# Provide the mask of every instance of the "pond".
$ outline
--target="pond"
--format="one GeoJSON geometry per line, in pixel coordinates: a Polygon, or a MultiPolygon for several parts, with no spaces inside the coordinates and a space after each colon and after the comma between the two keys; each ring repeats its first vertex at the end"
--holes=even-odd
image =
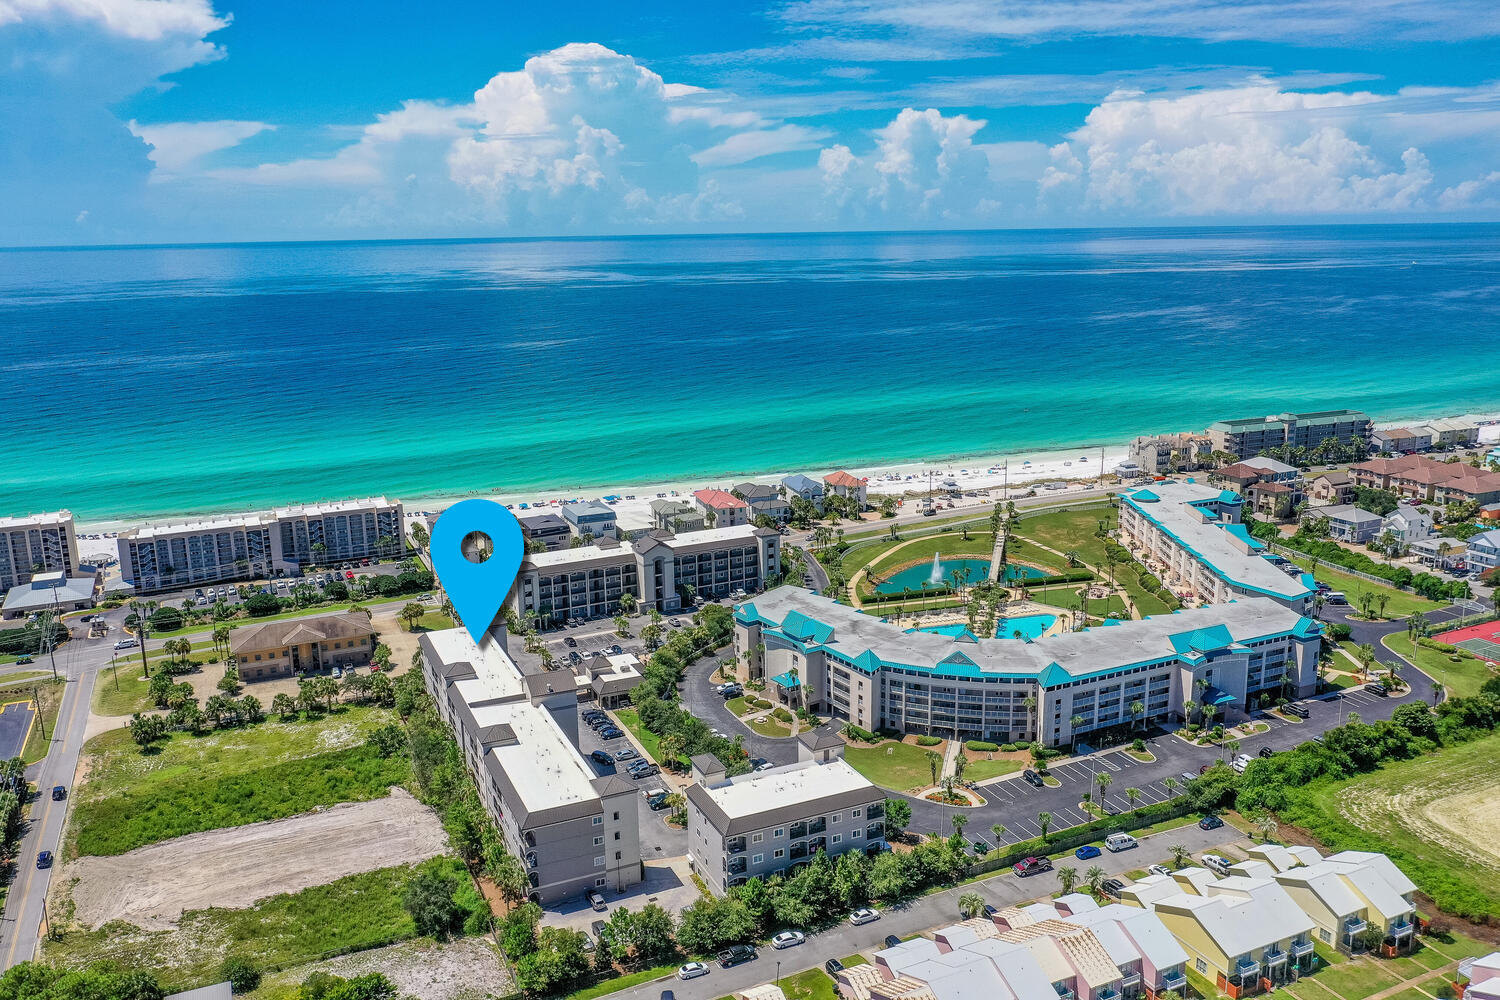
{"type": "MultiPolygon", "coordinates": [[[[934,587],[932,562],[924,562],[899,571],[876,586],[875,591],[882,594],[901,593],[908,589],[919,595],[924,583],[934,587]]],[[[989,559],[977,558],[938,559],[939,578],[935,585],[952,584],[952,574],[955,570],[961,573],[966,569],[970,572],[966,583],[972,584],[984,581],[988,576],[990,565],[989,559]]],[[[1048,573],[1033,567],[1016,564],[1006,564],[1006,581],[1034,580],[1046,577],[1048,573]]]]}

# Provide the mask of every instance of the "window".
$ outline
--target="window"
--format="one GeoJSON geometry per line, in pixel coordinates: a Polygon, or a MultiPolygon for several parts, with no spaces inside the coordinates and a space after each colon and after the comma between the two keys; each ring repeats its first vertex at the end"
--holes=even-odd
{"type": "Polygon", "coordinates": [[[831,822],[835,824],[839,823],[841,820],[841,813],[834,813],[831,818],[831,822]]]}
{"type": "Polygon", "coordinates": [[[621,833],[618,831],[614,831],[613,838],[615,841],[619,841],[621,838],[621,833]]]}
{"type": "Polygon", "coordinates": [[[599,856],[594,858],[593,867],[603,867],[605,864],[605,859],[603,856],[599,856]]]}
{"type": "Polygon", "coordinates": [[[851,834],[851,839],[860,839],[862,836],[862,830],[854,829],[851,834]]]}
{"type": "Polygon", "coordinates": [[[774,838],[780,838],[784,837],[785,833],[784,828],[776,828],[774,832],[774,838]]]}
{"type": "Polygon", "coordinates": [[[778,860],[784,856],[784,850],[779,848],[773,852],[773,857],[778,860]]]}
{"type": "Polygon", "coordinates": [[[602,887],[606,884],[606,879],[601,877],[602,878],[596,878],[593,885],[597,888],[602,887]]]}
{"type": "Polygon", "coordinates": [[[758,865],[763,863],[764,858],[764,854],[757,854],[752,857],[752,863],[758,865]]]}
{"type": "Polygon", "coordinates": [[[763,834],[758,832],[752,835],[752,843],[758,843],[762,842],[763,838],[763,834]]]}
{"type": "Polygon", "coordinates": [[[1197,972],[1204,973],[1208,972],[1206,963],[1203,959],[1199,958],[1195,960],[1195,966],[1197,972]]]}
{"type": "Polygon", "coordinates": [[[594,846],[602,846],[604,842],[604,838],[602,836],[598,836],[593,839],[594,846]]]}
{"type": "Polygon", "coordinates": [[[862,813],[862,808],[856,807],[851,810],[851,815],[853,818],[857,818],[861,817],[862,813]]]}
{"type": "Polygon", "coordinates": [[[620,861],[622,857],[621,852],[617,851],[615,853],[615,860],[620,861]]]}
{"type": "Polygon", "coordinates": [[[836,844],[840,843],[842,839],[842,835],[838,834],[834,834],[832,837],[832,843],[836,844]]]}
{"type": "Polygon", "coordinates": [[[620,820],[620,814],[617,810],[613,814],[613,820],[617,822],[620,820]]]}
{"type": "Polygon", "coordinates": [[[597,826],[603,824],[603,816],[596,816],[592,818],[592,825],[597,826]]]}

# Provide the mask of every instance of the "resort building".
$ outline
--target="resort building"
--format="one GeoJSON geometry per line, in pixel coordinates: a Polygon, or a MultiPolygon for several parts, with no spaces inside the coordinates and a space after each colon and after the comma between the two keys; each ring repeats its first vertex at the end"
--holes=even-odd
{"type": "Polygon", "coordinates": [[[722,597],[759,591],[780,569],[780,536],[776,530],[746,524],[678,534],[664,530],[651,531],[628,544],[602,538],[597,544],[525,555],[506,603],[519,615],[532,610],[547,624],[578,618],[601,618],[616,615],[621,595],[630,593],[642,608],[670,612],[682,609],[688,596],[722,597]]]}
{"type": "Polygon", "coordinates": [[[532,901],[549,904],[595,890],[622,890],[642,880],[636,791],[631,782],[617,775],[598,777],[578,748],[578,713],[574,674],[562,669],[526,676],[507,653],[504,633],[486,634],[478,647],[463,628],[424,633],[419,639],[424,680],[442,718],[452,729],[478,787],[482,804],[501,832],[508,850],[526,867],[532,901]]]}
{"type": "Polygon", "coordinates": [[[1415,886],[1384,854],[1346,851],[1276,873],[1273,877],[1314,922],[1318,939],[1346,951],[1360,950],[1363,938],[1373,928],[1393,949],[1406,950],[1415,941],[1415,886]]]}
{"type": "Polygon", "coordinates": [[[780,523],[785,523],[790,516],[790,504],[777,487],[749,482],[745,482],[735,486],[732,492],[748,503],[750,519],[763,514],[780,523]]]}
{"type": "Polygon", "coordinates": [[[591,500],[587,500],[563,505],[561,509],[562,516],[575,536],[588,540],[617,537],[616,522],[616,512],[606,504],[591,500]]]}
{"type": "Polygon", "coordinates": [[[60,571],[33,574],[28,582],[10,588],[6,591],[1,612],[6,619],[17,618],[43,611],[50,611],[58,614],[94,607],[99,580],[99,574],[83,574],[69,577],[60,571]]]}
{"type": "Polygon", "coordinates": [[[1350,467],[1356,486],[1388,490],[1406,498],[1442,504],[1464,501],[1478,502],[1482,505],[1500,502],[1500,473],[1480,470],[1461,462],[1444,462],[1418,455],[1405,455],[1395,458],[1376,458],[1350,467]]]}
{"type": "Polygon", "coordinates": [[[852,967],[834,974],[844,1000],[972,1000],[978,998],[1005,1000],[1118,1000],[1122,997],[1155,996],[1168,990],[1184,991],[1187,954],[1153,913],[1116,904],[1100,907],[1089,896],[1074,893],[1054,901],[1000,911],[993,919],[978,917],[936,931],[933,940],[917,937],[876,953],[872,964],[852,967]]]}
{"type": "Polygon", "coordinates": [[[1375,430],[1371,440],[1377,451],[1384,453],[1407,453],[1430,450],[1433,443],[1431,433],[1421,428],[1414,429],[1401,427],[1375,430]]]}
{"type": "Polygon", "coordinates": [[[694,502],[702,513],[706,524],[713,528],[724,528],[747,524],[750,516],[748,503],[726,491],[715,489],[701,489],[693,492],[694,502]]]}
{"type": "Polygon", "coordinates": [[[1311,509],[1304,514],[1304,520],[1327,518],[1329,536],[1337,540],[1357,544],[1363,544],[1377,537],[1380,533],[1384,520],[1380,515],[1347,504],[1311,509]]]}
{"type": "Polygon", "coordinates": [[[1238,494],[1191,482],[1162,482],[1121,494],[1119,529],[1121,543],[1162,580],[1164,585],[1184,598],[1205,603],[1221,603],[1241,597],[1267,597],[1300,614],[1306,611],[1315,586],[1309,574],[1288,575],[1267,556],[1265,544],[1252,536],[1241,521],[1242,501],[1238,494]]]}
{"type": "Polygon", "coordinates": [[[790,873],[805,866],[821,850],[833,856],[855,849],[877,854],[884,849],[884,793],[843,760],[844,742],[827,727],[800,734],[798,762],[728,778],[722,764],[710,753],[692,757],[694,783],[686,789],[690,864],[714,892],[721,894],[751,878],[790,873]]]}
{"type": "Polygon", "coordinates": [[[80,564],[73,515],[67,509],[53,512],[15,517],[0,518],[0,592],[31,582],[33,573],[60,572],[69,577],[78,572],[80,564]]]}
{"type": "Polygon", "coordinates": [[[977,638],[963,629],[917,632],[806,590],[783,586],[735,606],[735,650],[742,679],[762,679],[788,695],[807,684],[816,692],[810,703],[870,731],[883,729],[1003,743],[1040,741],[1049,746],[1064,745],[1093,730],[1181,718],[1184,702],[1212,703],[1227,710],[1246,710],[1254,697],[1283,693],[1305,695],[1314,691],[1320,626],[1270,599],[1253,598],[1034,639],[977,638]]]}
{"type": "Polygon", "coordinates": [[[523,536],[528,542],[540,542],[548,551],[568,547],[572,536],[568,522],[554,513],[540,513],[538,514],[524,514],[517,519],[523,536]]]}
{"type": "Polygon", "coordinates": [[[1372,431],[1371,419],[1362,412],[1351,410],[1332,410],[1301,414],[1287,412],[1270,416],[1219,421],[1210,425],[1207,430],[1212,450],[1226,453],[1238,460],[1258,455],[1268,449],[1287,446],[1311,449],[1326,440],[1346,441],[1352,439],[1369,442],[1372,431]]]}
{"type": "Polygon", "coordinates": [[[822,483],[803,474],[793,474],[782,479],[781,485],[787,489],[789,496],[794,494],[811,503],[821,512],[825,492],[822,483]]]}
{"type": "Polygon", "coordinates": [[[375,645],[375,634],[369,618],[362,612],[321,615],[240,627],[230,632],[230,650],[243,681],[255,681],[289,677],[335,667],[345,669],[369,664],[375,645]]]}
{"type": "Polygon", "coordinates": [[[681,533],[703,530],[706,526],[703,512],[693,504],[682,501],[666,499],[657,499],[650,503],[652,514],[652,524],[655,529],[681,533]]]}
{"type": "MultiPolygon", "coordinates": [[[[1492,529],[1470,537],[1467,541],[1467,550],[1466,561],[1469,566],[1484,570],[1492,569],[1500,565],[1500,529],[1492,529]]],[[[1458,547],[1456,540],[1453,547],[1458,547]]]]}
{"type": "Polygon", "coordinates": [[[863,511],[867,505],[867,486],[864,480],[858,478],[845,471],[836,471],[825,476],[823,480],[825,496],[839,496],[854,500],[863,511]]]}
{"type": "Polygon", "coordinates": [[[1143,436],[1133,439],[1129,447],[1129,461],[1142,472],[1149,475],[1168,475],[1176,472],[1202,468],[1211,461],[1212,442],[1206,434],[1179,433],[1173,434],[1143,436]]]}
{"type": "Polygon", "coordinates": [[[1455,418],[1441,418],[1425,422],[1418,429],[1431,437],[1431,447],[1441,448],[1472,447],[1478,443],[1479,435],[1479,426],[1471,421],[1455,418]]]}
{"type": "Polygon", "coordinates": [[[300,574],[304,567],[403,555],[406,547],[401,502],[375,498],[281,507],[268,511],[141,526],[122,533],[119,540],[121,578],[142,592],[224,581],[300,574]]]}

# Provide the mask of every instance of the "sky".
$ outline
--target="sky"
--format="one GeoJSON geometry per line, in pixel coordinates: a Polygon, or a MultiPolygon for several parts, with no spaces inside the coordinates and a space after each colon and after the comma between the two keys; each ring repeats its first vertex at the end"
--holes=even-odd
{"type": "Polygon", "coordinates": [[[1497,220],[1500,216],[1500,4],[1486,0],[793,0],[772,3],[572,2],[333,0],[0,0],[0,245],[20,245],[772,231],[1497,220]]]}

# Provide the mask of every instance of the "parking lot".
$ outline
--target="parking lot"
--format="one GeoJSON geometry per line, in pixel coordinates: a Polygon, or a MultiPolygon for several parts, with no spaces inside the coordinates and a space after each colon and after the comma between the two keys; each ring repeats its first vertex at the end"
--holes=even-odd
{"type": "MultiPolygon", "coordinates": [[[[666,825],[667,810],[651,810],[642,795],[638,808],[641,855],[648,863],[687,855],[688,839],[686,830],[676,830],[666,825]]],[[[617,774],[629,781],[641,792],[654,788],[671,790],[674,786],[668,784],[660,774],[634,779],[628,774],[623,766],[601,764],[589,757],[593,751],[602,750],[613,755],[628,747],[635,751],[638,759],[650,760],[628,733],[615,740],[602,740],[580,716],[578,721],[579,749],[598,776],[617,774]]],[[[581,706],[580,714],[592,706],[581,706]]]]}

